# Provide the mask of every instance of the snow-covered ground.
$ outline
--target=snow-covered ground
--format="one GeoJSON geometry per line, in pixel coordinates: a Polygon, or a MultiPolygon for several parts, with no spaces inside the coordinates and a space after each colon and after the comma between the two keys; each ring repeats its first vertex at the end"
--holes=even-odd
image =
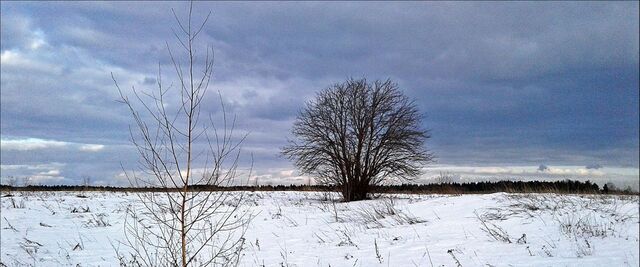
{"type": "MultiPolygon", "coordinates": [[[[246,233],[241,266],[639,266],[639,204],[637,196],[593,196],[541,194],[434,195],[383,195],[374,200],[350,203],[332,202],[338,195],[316,192],[246,192],[245,210],[254,215],[246,233]]],[[[86,194],[89,198],[79,198],[75,192],[36,192],[1,198],[1,266],[33,265],[38,266],[110,266],[119,265],[115,250],[126,250],[120,243],[124,238],[124,216],[127,205],[135,205],[138,200],[135,194],[94,192],[86,194]]]]}

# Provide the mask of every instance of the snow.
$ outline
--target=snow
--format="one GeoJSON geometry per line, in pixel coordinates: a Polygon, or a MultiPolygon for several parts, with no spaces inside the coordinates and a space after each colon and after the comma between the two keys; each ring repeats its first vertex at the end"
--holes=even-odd
{"type": "MultiPolygon", "coordinates": [[[[333,202],[340,197],[334,193],[306,192],[244,192],[246,200],[243,209],[254,215],[246,232],[241,266],[459,266],[585,266],[639,266],[639,196],[565,195],[551,194],[508,194],[504,193],[472,195],[382,195],[375,199],[349,203],[333,202]]],[[[6,266],[76,266],[118,266],[116,251],[127,251],[121,243],[125,239],[124,223],[125,210],[128,205],[141,205],[135,193],[86,192],[87,198],[76,197],[77,192],[29,192],[1,198],[1,212],[0,261],[6,266]]]]}

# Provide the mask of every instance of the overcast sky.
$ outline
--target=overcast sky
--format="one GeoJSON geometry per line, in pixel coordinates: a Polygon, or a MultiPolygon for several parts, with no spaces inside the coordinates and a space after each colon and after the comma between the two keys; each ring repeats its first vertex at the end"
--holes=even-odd
{"type": "MultiPolygon", "coordinates": [[[[426,146],[437,155],[437,163],[430,166],[424,178],[441,171],[452,171],[464,177],[540,177],[552,179],[570,177],[603,181],[614,179],[632,181],[638,180],[639,128],[639,2],[591,2],[477,3],[455,2],[367,3],[219,2],[195,3],[195,21],[199,21],[211,10],[212,15],[201,36],[200,42],[213,45],[215,52],[214,76],[204,110],[218,116],[221,110],[216,92],[220,93],[229,113],[237,115],[240,131],[250,132],[243,151],[254,154],[255,172],[263,183],[291,183],[306,182],[278,152],[285,143],[298,110],[321,89],[349,78],[394,79],[405,93],[415,99],[426,118],[423,123],[433,134],[426,146]]],[[[1,2],[1,176],[31,176],[40,184],[74,184],[84,175],[101,184],[122,184],[121,167],[135,169],[137,157],[129,141],[128,125],[132,123],[125,106],[120,103],[110,73],[126,88],[154,89],[159,63],[166,82],[174,78],[165,44],[176,45],[172,30],[177,27],[170,10],[175,7],[178,16],[184,16],[189,4],[166,2],[25,2],[1,2]]]]}

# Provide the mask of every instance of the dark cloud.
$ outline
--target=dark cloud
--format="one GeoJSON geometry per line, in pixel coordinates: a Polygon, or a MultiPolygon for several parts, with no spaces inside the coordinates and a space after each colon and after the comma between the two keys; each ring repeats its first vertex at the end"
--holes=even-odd
{"type": "MultiPolygon", "coordinates": [[[[432,130],[433,138],[427,143],[442,164],[481,165],[538,164],[586,166],[591,163],[638,168],[639,126],[639,81],[638,2],[452,3],[425,2],[403,3],[195,3],[199,20],[211,9],[212,17],[201,37],[216,50],[214,80],[206,100],[205,111],[214,113],[214,118],[219,124],[222,110],[218,90],[227,111],[237,116],[239,131],[251,133],[245,148],[254,154],[257,167],[290,168],[290,163],[277,156],[278,149],[285,144],[292,120],[305,101],[313,97],[315,92],[350,77],[395,80],[426,114],[424,127],[432,130]]],[[[125,108],[115,101],[118,96],[110,76],[112,71],[123,88],[154,89],[159,66],[166,84],[176,81],[164,42],[180,55],[171,30],[176,28],[170,9],[184,15],[186,4],[179,2],[29,2],[23,3],[3,2],[2,33],[1,125],[3,138],[39,138],[79,143],[112,145],[116,147],[85,157],[69,152],[26,153],[2,150],[2,164],[61,162],[66,165],[58,169],[72,180],[96,163],[96,176],[109,176],[119,171],[118,155],[133,152],[127,146],[129,117],[125,108]]],[[[126,161],[135,161],[135,155],[128,156],[126,161]]]]}
{"type": "Polygon", "coordinates": [[[603,166],[599,164],[592,164],[588,165],[584,168],[589,169],[597,169],[595,170],[603,168],[603,166]]]}
{"type": "Polygon", "coordinates": [[[544,172],[550,169],[549,168],[549,167],[543,164],[539,165],[539,166],[537,170],[540,172],[544,172]]]}

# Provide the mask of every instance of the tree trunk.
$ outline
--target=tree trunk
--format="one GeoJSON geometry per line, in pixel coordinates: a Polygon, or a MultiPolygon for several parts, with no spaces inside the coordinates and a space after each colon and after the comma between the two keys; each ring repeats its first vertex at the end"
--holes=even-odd
{"type": "Polygon", "coordinates": [[[368,196],[369,190],[369,185],[365,182],[358,182],[350,180],[343,185],[342,192],[343,197],[345,202],[355,201],[368,199],[367,194],[368,196]]]}

